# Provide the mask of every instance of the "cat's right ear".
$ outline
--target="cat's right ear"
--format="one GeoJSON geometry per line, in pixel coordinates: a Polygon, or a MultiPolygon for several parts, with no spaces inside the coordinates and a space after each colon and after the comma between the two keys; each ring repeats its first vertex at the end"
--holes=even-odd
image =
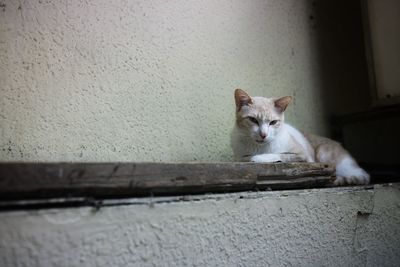
{"type": "Polygon", "coordinates": [[[253,102],[250,96],[244,91],[240,89],[236,89],[235,92],[235,100],[237,111],[241,111],[240,110],[242,106],[247,106],[253,103],[253,102]]]}

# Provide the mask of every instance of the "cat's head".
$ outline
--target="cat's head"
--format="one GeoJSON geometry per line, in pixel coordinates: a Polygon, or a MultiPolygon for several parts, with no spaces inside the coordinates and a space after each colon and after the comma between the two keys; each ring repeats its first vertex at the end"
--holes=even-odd
{"type": "Polygon", "coordinates": [[[244,91],[240,89],[235,89],[236,115],[236,123],[242,134],[248,136],[256,143],[261,145],[269,142],[275,138],[279,132],[284,120],[284,112],[289,103],[291,102],[292,98],[291,96],[287,96],[279,98],[251,97],[244,91]]]}

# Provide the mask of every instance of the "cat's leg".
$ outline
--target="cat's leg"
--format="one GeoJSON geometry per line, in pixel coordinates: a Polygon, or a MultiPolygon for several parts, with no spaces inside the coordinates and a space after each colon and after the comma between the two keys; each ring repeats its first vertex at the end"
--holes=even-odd
{"type": "Polygon", "coordinates": [[[292,153],[275,153],[273,154],[261,154],[252,156],[248,158],[249,161],[259,163],[263,163],[282,162],[302,162],[307,161],[305,156],[300,154],[292,153]]]}
{"type": "Polygon", "coordinates": [[[334,182],[335,185],[354,184],[368,184],[370,180],[369,174],[362,169],[356,162],[349,152],[343,148],[340,144],[332,141],[332,142],[327,143],[319,145],[316,149],[316,156],[317,162],[321,162],[326,163],[335,164],[336,172],[336,178],[334,182]]]}
{"type": "Polygon", "coordinates": [[[370,180],[370,178],[369,174],[362,169],[350,155],[347,155],[337,162],[336,167],[336,174],[337,178],[334,182],[335,185],[352,184],[368,184],[370,180]]]}

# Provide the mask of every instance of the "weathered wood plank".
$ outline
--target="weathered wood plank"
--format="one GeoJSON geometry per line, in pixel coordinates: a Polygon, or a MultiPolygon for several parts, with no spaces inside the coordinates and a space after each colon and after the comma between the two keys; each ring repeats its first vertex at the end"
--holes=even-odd
{"type": "Polygon", "coordinates": [[[285,163],[265,164],[233,162],[235,163],[39,163],[0,163],[0,199],[10,199],[84,196],[97,197],[142,196],[152,194],[179,194],[236,191],[255,189],[280,189],[310,187],[319,187],[329,182],[333,173],[333,169],[330,165],[315,163],[285,163]]]}

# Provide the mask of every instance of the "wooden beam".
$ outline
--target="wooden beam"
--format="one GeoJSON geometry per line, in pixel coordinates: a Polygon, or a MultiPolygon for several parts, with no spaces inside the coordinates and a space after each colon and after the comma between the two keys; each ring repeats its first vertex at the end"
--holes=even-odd
{"type": "Polygon", "coordinates": [[[367,122],[377,120],[387,119],[389,118],[400,117],[400,104],[395,104],[387,106],[379,106],[371,108],[365,111],[348,114],[343,115],[333,118],[333,123],[339,126],[343,126],[343,125],[363,122],[367,122]]]}
{"type": "Polygon", "coordinates": [[[333,174],[333,168],[329,165],[317,163],[283,163],[265,164],[233,162],[235,163],[0,163],[0,200],[67,197],[130,197],[156,195],[169,195],[254,190],[320,187],[329,183],[333,174]]]}

